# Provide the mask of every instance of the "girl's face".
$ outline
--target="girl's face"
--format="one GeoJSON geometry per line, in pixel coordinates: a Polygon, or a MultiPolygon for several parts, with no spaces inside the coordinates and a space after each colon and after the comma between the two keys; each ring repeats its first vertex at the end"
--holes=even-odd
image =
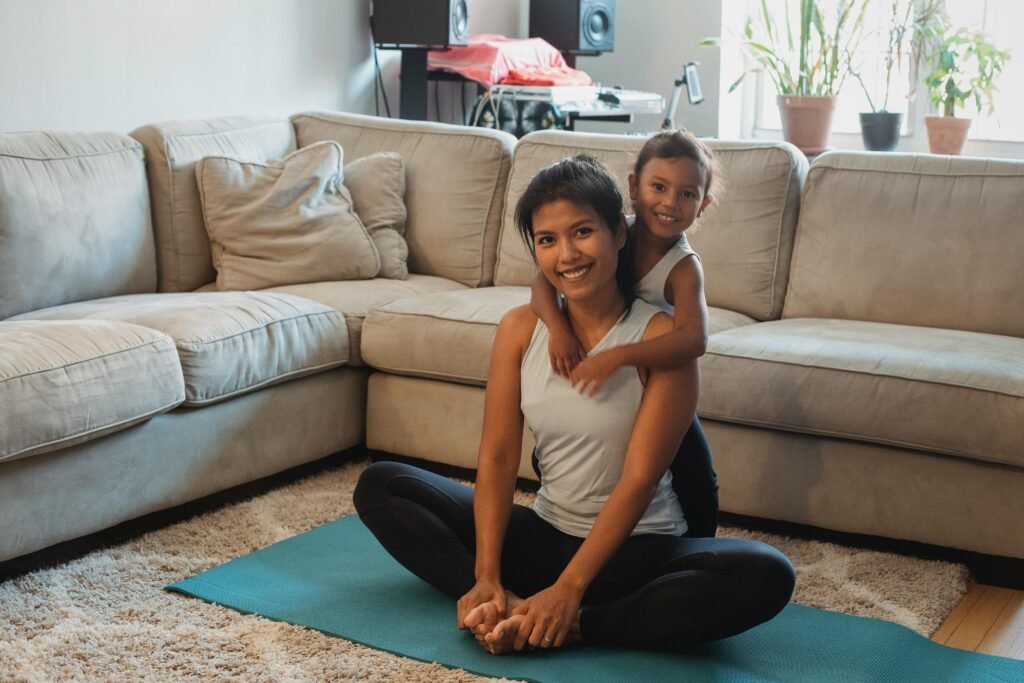
{"type": "Polygon", "coordinates": [[[609,227],[591,207],[564,199],[560,199],[540,205],[533,213],[533,244],[538,264],[548,281],[569,300],[579,300],[594,296],[606,296],[617,291],[616,276],[619,250],[624,246],[626,238],[624,226],[609,227]]]}
{"type": "Polygon", "coordinates": [[[712,196],[704,193],[706,181],[705,175],[698,163],[688,158],[661,158],[653,157],[642,167],[639,177],[632,173],[629,178],[630,195],[639,224],[645,226],[655,236],[666,238],[678,237],[689,227],[712,200],[712,196]]]}

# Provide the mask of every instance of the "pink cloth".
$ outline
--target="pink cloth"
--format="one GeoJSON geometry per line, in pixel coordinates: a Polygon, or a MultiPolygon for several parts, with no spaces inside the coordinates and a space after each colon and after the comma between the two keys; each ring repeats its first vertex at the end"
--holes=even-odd
{"type": "Polygon", "coordinates": [[[559,51],[541,38],[511,39],[495,34],[483,34],[469,38],[467,47],[453,47],[443,51],[429,51],[428,56],[428,69],[440,69],[461,74],[465,78],[479,82],[487,89],[506,78],[512,69],[523,69],[539,67],[566,67],[565,60],[559,51]]]}
{"type": "Polygon", "coordinates": [[[533,86],[569,86],[590,85],[594,82],[586,72],[567,67],[532,67],[521,69],[511,69],[508,76],[501,81],[501,84],[533,86]]]}

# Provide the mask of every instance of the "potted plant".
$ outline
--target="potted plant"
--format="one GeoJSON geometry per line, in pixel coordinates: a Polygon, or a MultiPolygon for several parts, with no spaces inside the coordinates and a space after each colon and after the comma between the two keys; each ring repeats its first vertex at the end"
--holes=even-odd
{"type": "MultiPolygon", "coordinates": [[[[815,0],[800,0],[797,17],[792,16],[787,2],[779,20],[769,10],[768,2],[762,0],[760,13],[747,19],[740,42],[744,51],[755,64],[744,72],[728,89],[733,92],[748,74],[758,72],[766,73],[777,91],[784,138],[794,144],[810,157],[827,149],[836,96],[851,73],[851,58],[863,36],[863,21],[869,0],[839,0],[828,5],[835,9],[826,13],[815,0]]],[[[720,46],[720,38],[706,38],[701,44],[707,46],[720,46]]]]}
{"type": "Polygon", "coordinates": [[[936,154],[960,155],[972,120],[955,116],[958,107],[963,108],[970,100],[980,114],[984,110],[991,114],[994,109],[991,97],[996,90],[994,83],[1010,56],[1009,52],[1000,50],[994,46],[985,32],[961,27],[955,30],[946,29],[932,60],[933,69],[926,79],[932,102],[943,115],[926,117],[930,151],[936,154]]]}
{"type": "Polygon", "coordinates": [[[909,67],[911,89],[906,95],[906,100],[912,100],[915,94],[913,83],[917,83],[919,66],[929,53],[944,30],[946,20],[942,0],[927,0],[922,3],[912,0],[892,0],[890,4],[885,47],[882,59],[884,74],[882,81],[883,93],[878,108],[860,73],[854,71],[854,76],[862,87],[871,111],[860,113],[860,122],[865,149],[872,151],[892,151],[898,145],[903,113],[890,111],[888,107],[894,78],[900,74],[904,67],[909,67]]]}

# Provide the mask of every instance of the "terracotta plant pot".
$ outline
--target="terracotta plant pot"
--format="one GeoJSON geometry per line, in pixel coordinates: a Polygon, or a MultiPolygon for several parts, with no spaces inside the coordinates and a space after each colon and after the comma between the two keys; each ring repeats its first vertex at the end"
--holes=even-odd
{"type": "Polygon", "coordinates": [[[835,102],[834,97],[778,95],[777,100],[780,111],[784,139],[798,147],[806,156],[815,156],[827,150],[835,102]]]}
{"type": "Polygon", "coordinates": [[[883,111],[878,112],[866,113],[860,113],[860,122],[862,133],[862,137],[865,149],[869,151],[891,151],[895,150],[899,142],[900,129],[902,117],[902,113],[883,111]]]}
{"type": "Polygon", "coordinates": [[[927,128],[930,152],[935,154],[961,155],[968,131],[972,123],[971,119],[949,116],[926,116],[925,120],[927,128]]]}

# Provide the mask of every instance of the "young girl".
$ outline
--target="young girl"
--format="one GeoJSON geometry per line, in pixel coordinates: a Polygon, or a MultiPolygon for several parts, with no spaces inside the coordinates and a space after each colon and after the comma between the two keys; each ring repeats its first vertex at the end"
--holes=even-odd
{"type": "MultiPolygon", "coordinates": [[[[778,550],[753,540],[686,537],[688,523],[670,483],[668,469],[695,410],[698,382],[696,360],[667,368],[623,367],[609,377],[599,401],[584,397],[550,367],[547,350],[548,329],[527,306],[519,306],[503,316],[492,348],[475,489],[403,463],[377,462],[363,471],[353,499],[361,519],[390,553],[410,571],[457,600],[457,627],[471,630],[484,649],[494,654],[577,643],[671,649],[734,635],[774,617],[788,602],[795,580],[792,564],[778,550]],[[524,419],[536,437],[541,486],[532,509],[512,503],[520,461],[524,419]]],[[[587,350],[611,349],[670,333],[673,321],[652,305],[634,300],[630,261],[622,257],[626,240],[621,198],[613,180],[594,159],[573,156],[538,172],[518,202],[516,220],[544,275],[565,297],[565,318],[587,350]]]]}
{"type": "Polygon", "coordinates": [[[554,288],[539,272],[533,283],[531,306],[551,331],[548,349],[553,370],[568,378],[580,392],[593,396],[612,373],[621,366],[660,367],[678,366],[704,354],[707,338],[707,310],[703,292],[703,275],[698,256],[690,247],[684,234],[713,200],[711,190],[714,177],[713,159],[707,147],[690,133],[673,129],[655,134],[642,147],[629,178],[629,192],[635,211],[630,240],[637,296],[673,316],[673,332],[655,340],[622,346],[587,357],[559,306],[554,288]]]}

